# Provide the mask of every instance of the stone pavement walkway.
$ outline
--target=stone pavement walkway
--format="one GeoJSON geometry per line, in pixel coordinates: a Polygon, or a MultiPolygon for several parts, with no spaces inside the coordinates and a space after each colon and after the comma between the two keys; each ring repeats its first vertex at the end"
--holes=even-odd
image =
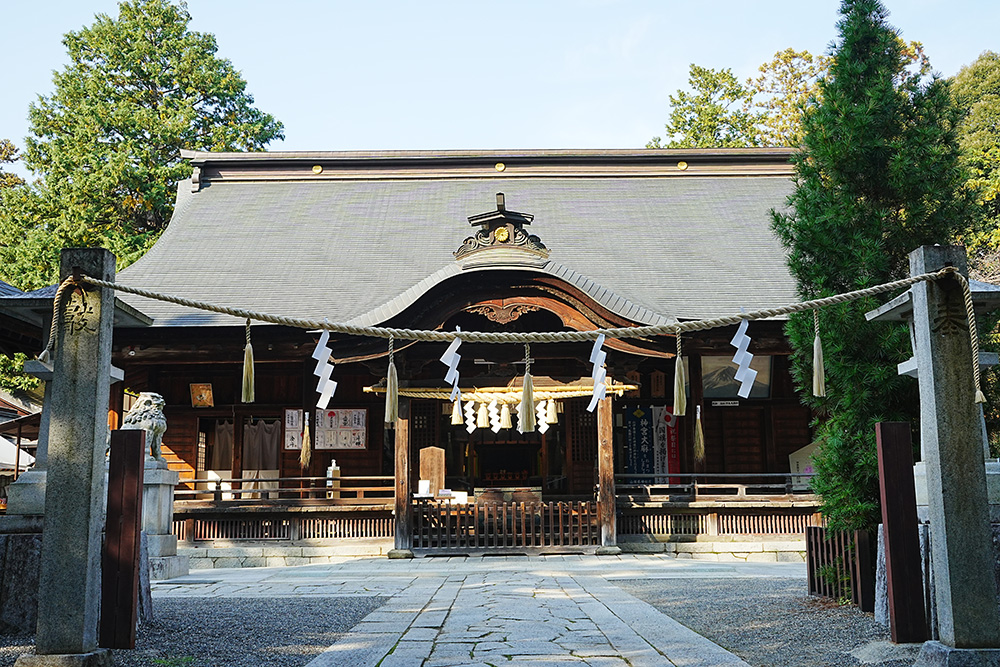
{"type": "Polygon", "coordinates": [[[669,666],[702,667],[746,665],[742,660],[614,585],[614,579],[687,577],[714,578],[766,576],[804,577],[804,563],[722,563],[637,554],[612,557],[577,555],[522,557],[419,558],[411,561],[380,559],[338,559],[330,564],[283,568],[202,570],[183,578],[152,583],[155,597],[270,597],[372,595],[390,596],[390,601],[361,620],[345,638],[311,661],[307,667],[452,667],[532,664],[550,666],[638,667],[669,666]]]}

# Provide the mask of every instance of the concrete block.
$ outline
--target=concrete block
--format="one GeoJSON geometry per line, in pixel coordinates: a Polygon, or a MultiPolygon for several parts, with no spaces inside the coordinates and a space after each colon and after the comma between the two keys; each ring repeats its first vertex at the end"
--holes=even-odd
{"type": "Polygon", "coordinates": [[[1000,648],[954,648],[937,641],[929,641],[924,643],[913,667],[1000,667],[1000,648]]]}
{"type": "Polygon", "coordinates": [[[238,568],[242,566],[243,558],[235,557],[220,557],[218,558],[212,558],[214,568],[238,568]]]}
{"type": "Polygon", "coordinates": [[[676,543],[676,549],[678,553],[715,553],[716,549],[715,543],[701,542],[689,542],[685,543],[676,543]]]}
{"type": "Polygon", "coordinates": [[[213,548],[209,550],[209,557],[216,558],[236,558],[259,557],[263,557],[263,549],[260,547],[225,547],[221,548],[213,548]]]}
{"type": "Polygon", "coordinates": [[[96,649],[95,651],[79,654],[68,654],[22,655],[15,661],[15,667],[114,667],[114,663],[110,649],[96,649]]]}
{"type": "Polygon", "coordinates": [[[695,552],[691,553],[691,557],[696,560],[715,561],[719,561],[719,554],[715,553],[707,553],[695,552]]]}
{"type": "Polygon", "coordinates": [[[280,546],[269,546],[271,545],[262,547],[262,557],[302,557],[302,547],[280,546]]]}
{"type": "Polygon", "coordinates": [[[165,580],[181,576],[188,574],[190,567],[190,558],[186,555],[175,555],[177,556],[159,557],[149,557],[149,564],[150,579],[155,580],[165,580]]]}
{"type": "Polygon", "coordinates": [[[286,566],[295,566],[306,565],[310,564],[309,559],[302,557],[286,557],[285,562],[286,566]]]}
{"type": "Polygon", "coordinates": [[[664,545],[660,543],[639,543],[621,542],[617,544],[621,548],[623,552],[630,553],[662,553],[664,550],[664,545]]]}
{"type": "Polygon", "coordinates": [[[265,559],[266,563],[266,567],[282,567],[286,566],[286,558],[281,556],[267,556],[265,559]]]}
{"type": "Polygon", "coordinates": [[[331,552],[332,547],[326,546],[320,547],[301,547],[301,556],[309,558],[318,557],[329,556],[331,552]]]}
{"type": "Polygon", "coordinates": [[[748,553],[747,562],[777,562],[777,554],[774,552],[762,552],[758,553],[748,553]]]}
{"type": "Polygon", "coordinates": [[[187,556],[190,559],[208,558],[210,549],[204,548],[196,548],[187,548],[179,549],[178,554],[187,556]]]}
{"type": "Polygon", "coordinates": [[[789,552],[805,552],[806,548],[805,539],[800,540],[788,541],[766,541],[762,542],[762,551],[789,552]]]}
{"type": "Polygon", "coordinates": [[[774,552],[776,556],[777,562],[805,562],[806,558],[805,552],[799,552],[784,551],[780,552],[774,552]]]}
{"type": "Polygon", "coordinates": [[[0,631],[11,631],[19,633],[29,633],[35,631],[37,620],[37,601],[41,543],[41,533],[25,534],[0,535],[0,597],[0,631]]]}
{"type": "Polygon", "coordinates": [[[720,562],[746,562],[749,554],[748,552],[724,552],[716,553],[720,562]]]}
{"type": "Polygon", "coordinates": [[[190,570],[194,570],[211,569],[214,567],[214,560],[207,558],[198,558],[196,559],[192,559],[189,564],[190,570]]]}
{"type": "Polygon", "coordinates": [[[313,556],[308,558],[309,564],[327,564],[331,561],[329,556],[313,556]]]}
{"type": "Polygon", "coordinates": [[[262,557],[251,557],[243,560],[242,567],[248,568],[251,567],[267,567],[267,559],[262,557]]]}

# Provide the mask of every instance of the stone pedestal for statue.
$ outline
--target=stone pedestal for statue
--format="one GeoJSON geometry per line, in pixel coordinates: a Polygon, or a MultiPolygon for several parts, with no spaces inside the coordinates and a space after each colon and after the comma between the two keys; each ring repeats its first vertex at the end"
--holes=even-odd
{"type": "Polygon", "coordinates": [[[183,576],[189,573],[189,556],[177,555],[177,538],[172,532],[174,489],[179,480],[179,472],[168,470],[166,460],[147,457],[145,464],[143,490],[143,530],[147,539],[151,580],[160,580],[183,576]]]}
{"type": "Polygon", "coordinates": [[[38,360],[29,360],[24,363],[25,373],[34,377],[45,383],[43,403],[34,465],[19,476],[8,488],[7,515],[44,515],[45,499],[49,417],[51,410],[49,384],[52,378],[52,369],[38,360]]]}

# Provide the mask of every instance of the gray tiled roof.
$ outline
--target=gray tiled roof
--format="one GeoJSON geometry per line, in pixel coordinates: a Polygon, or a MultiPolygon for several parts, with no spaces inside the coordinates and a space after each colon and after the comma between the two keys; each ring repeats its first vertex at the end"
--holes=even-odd
{"type": "MultiPolygon", "coordinates": [[[[217,303],[294,316],[371,324],[385,321],[436,283],[469,278],[451,253],[472,233],[467,217],[494,209],[496,192],[505,192],[507,208],[535,216],[529,231],[539,236],[550,252],[549,263],[534,270],[569,281],[618,314],[646,323],[709,317],[794,302],[796,289],[784,263],[784,252],[770,230],[770,209],[782,207],[793,186],[788,175],[708,175],[606,174],[499,176],[436,176],[430,173],[411,177],[255,180],[251,178],[202,180],[200,191],[192,193],[191,182],[181,183],[175,215],[163,237],[145,257],[119,275],[122,283],[217,303]]],[[[236,324],[236,319],[121,294],[122,299],[154,318],[156,326],[236,324]]]]}
{"type": "Polygon", "coordinates": [[[22,291],[13,286],[6,283],[0,280],[0,297],[14,296],[22,293],[22,291]]]}

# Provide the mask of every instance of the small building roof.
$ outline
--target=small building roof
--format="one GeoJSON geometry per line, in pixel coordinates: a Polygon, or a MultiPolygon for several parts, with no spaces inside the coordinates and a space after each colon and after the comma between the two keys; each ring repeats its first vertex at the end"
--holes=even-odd
{"type": "MultiPolygon", "coordinates": [[[[382,323],[443,281],[474,281],[479,271],[522,270],[563,278],[612,311],[636,322],[655,324],[674,319],[704,318],[795,302],[795,285],[786,268],[784,250],[770,230],[771,209],[782,209],[792,189],[789,149],[708,150],[356,152],[312,153],[184,153],[196,168],[192,179],[180,183],[174,216],[162,237],[142,259],[120,273],[123,284],[215,303],[290,316],[367,324],[382,323]],[[532,216],[530,233],[539,236],[549,254],[529,264],[516,261],[462,261],[453,254],[474,231],[467,220],[492,209],[498,192],[504,192],[508,207],[532,216]]],[[[238,319],[120,293],[120,298],[153,318],[155,326],[237,325],[238,319]]]]}

